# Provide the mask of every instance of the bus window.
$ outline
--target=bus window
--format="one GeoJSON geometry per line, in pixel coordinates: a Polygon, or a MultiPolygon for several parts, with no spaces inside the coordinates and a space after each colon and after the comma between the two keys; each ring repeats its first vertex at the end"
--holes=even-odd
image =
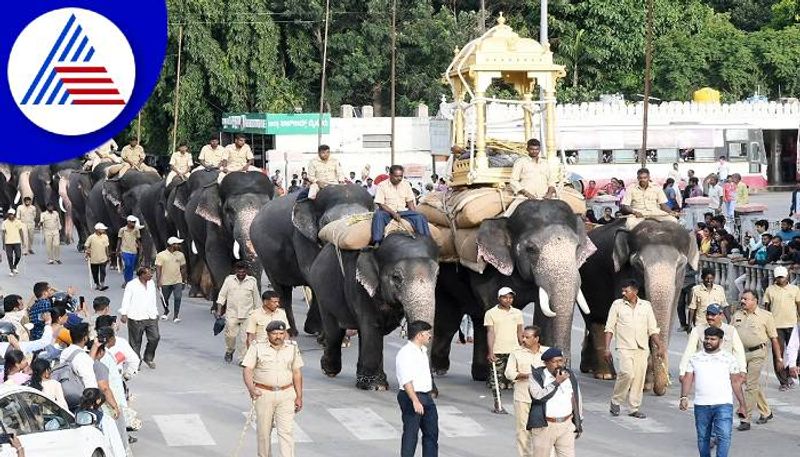
{"type": "Polygon", "coordinates": [[[635,151],[631,150],[613,150],[613,163],[637,163],[635,151]]]}
{"type": "Polygon", "coordinates": [[[716,149],[712,148],[695,148],[695,157],[696,161],[714,162],[718,158],[716,153],[716,149]]]}
{"type": "Polygon", "coordinates": [[[657,149],[657,155],[658,163],[673,163],[677,162],[679,157],[677,149],[668,148],[670,149],[657,149]]]}
{"type": "Polygon", "coordinates": [[[611,150],[602,150],[601,153],[601,158],[600,163],[614,163],[613,151],[611,150]]]}

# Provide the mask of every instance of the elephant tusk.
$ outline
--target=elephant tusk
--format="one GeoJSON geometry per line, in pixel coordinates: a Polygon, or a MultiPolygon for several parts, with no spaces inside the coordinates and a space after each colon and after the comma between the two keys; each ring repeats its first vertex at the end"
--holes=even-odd
{"type": "Polygon", "coordinates": [[[14,199],[14,204],[18,204],[20,200],[21,196],[21,192],[19,191],[18,190],[14,199]]]}
{"type": "Polygon", "coordinates": [[[552,310],[549,303],[549,296],[543,288],[539,288],[539,302],[542,313],[547,317],[551,318],[556,316],[557,314],[554,312],[552,310]]]}
{"type": "Polygon", "coordinates": [[[198,251],[196,245],[194,241],[192,241],[191,246],[191,250],[193,254],[197,255],[198,253],[198,251]]]}
{"type": "Polygon", "coordinates": [[[176,229],[178,239],[179,238],[181,238],[181,234],[179,229],[176,229]]]}
{"type": "Polygon", "coordinates": [[[585,314],[590,314],[590,310],[582,290],[579,289],[578,292],[576,299],[578,305],[581,311],[585,314]]]}
{"type": "Polygon", "coordinates": [[[240,243],[239,245],[238,241],[234,241],[233,248],[233,255],[236,260],[240,260],[240,243]]]}
{"type": "Polygon", "coordinates": [[[66,213],[67,212],[64,206],[63,201],[63,197],[59,197],[59,201],[58,199],[59,204],[59,208],[60,208],[62,212],[66,213]]]}

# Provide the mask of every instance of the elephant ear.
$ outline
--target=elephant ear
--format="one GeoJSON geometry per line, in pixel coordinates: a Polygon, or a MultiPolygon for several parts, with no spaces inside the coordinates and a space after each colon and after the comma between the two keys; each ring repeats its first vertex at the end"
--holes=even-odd
{"type": "Polygon", "coordinates": [[[689,243],[687,257],[687,263],[693,270],[697,271],[699,266],[699,257],[700,253],[696,242],[693,236],[689,233],[689,243]]]}
{"type": "Polygon", "coordinates": [[[514,267],[514,263],[511,251],[511,240],[508,229],[508,218],[485,219],[481,224],[478,231],[477,238],[478,258],[481,258],[498,270],[503,275],[509,276],[513,273],[514,267]]]}
{"type": "Polygon", "coordinates": [[[314,212],[313,203],[310,199],[304,201],[296,202],[293,208],[292,217],[292,222],[295,228],[304,236],[310,240],[316,242],[318,241],[318,231],[319,231],[317,219],[314,212]]]}
{"type": "Polygon", "coordinates": [[[207,186],[203,191],[203,194],[196,208],[195,213],[202,218],[220,227],[222,227],[221,202],[218,185],[207,186]]]}
{"type": "Polygon", "coordinates": [[[613,260],[615,272],[619,272],[629,261],[630,250],[629,245],[629,230],[617,230],[614,236],[613,260]]]}
{"type": "Polygon", "coordinates": [[[377,261],[373,252],[360,252],[357,259],[356,266],[356,279],[358,283],[362,285],[369,295],[369,296],[374,298],[379,288],[379,270],[377,261]]]}
{"type": "Polygon", "coordinates": [[[587,235],[585,225],[583,221],[580,217],[577,217],[577,229],[576,229],[579,241],[578,251],[576,256],[578,269],[583,265],[590,256],[594,254],[597,250],[596,246],[587,235]]]}

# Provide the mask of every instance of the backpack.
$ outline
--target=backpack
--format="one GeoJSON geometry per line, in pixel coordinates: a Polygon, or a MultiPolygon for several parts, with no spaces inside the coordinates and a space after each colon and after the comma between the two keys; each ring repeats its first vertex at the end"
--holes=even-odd
{"type": "Polygon", "coordinates": [[[71,411],[79,406],[85,386],[83,381],[72,364],[72,360],[81,350],[76,350],[63,362],[56,365],[51,372],[51,378],[60,383],[64,394],[64,397],[71,411]]]}
{"type": "Polygon", "coordinates": [[[762,247],[755,252],[755,254],[754,258],[757,264],[761,265],[765,265],[768,261],[768,253],[766,247],[762,247]]]}

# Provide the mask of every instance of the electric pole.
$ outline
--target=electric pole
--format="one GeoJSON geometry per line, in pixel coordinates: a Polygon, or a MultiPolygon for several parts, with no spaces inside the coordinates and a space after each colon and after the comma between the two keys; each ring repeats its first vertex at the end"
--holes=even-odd
{"type": "Polygon", "coordinates": [[[651,91],[651,72],[653,52],[653,18],[654,0],[646,0],[646,36],[644,88],[643,107],[643,124],[641,154],[640,159],[642,168],[646,167],[647,161],[648,120],[649,102],[651,91]]]}

